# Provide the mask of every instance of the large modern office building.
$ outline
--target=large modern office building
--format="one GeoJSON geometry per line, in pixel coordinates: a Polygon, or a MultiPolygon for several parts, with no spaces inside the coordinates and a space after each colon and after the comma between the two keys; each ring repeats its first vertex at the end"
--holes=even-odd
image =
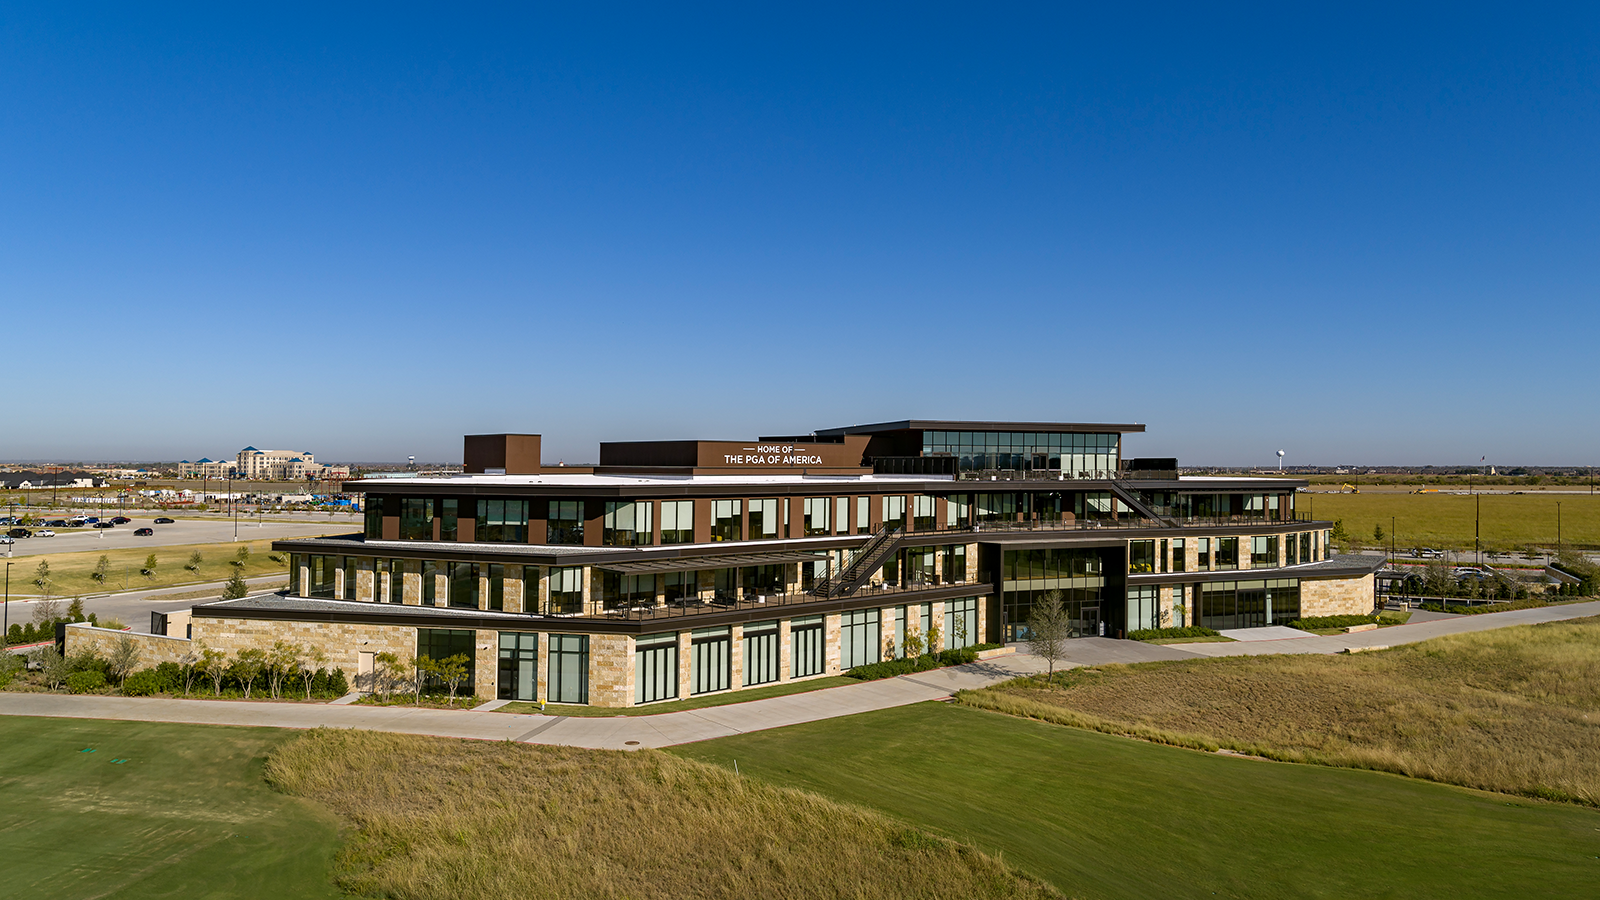
{"type": "Polygon", "coordinates": [[[620,707],[830,675],[934,642],[936,649],[1023,639],[1032,604],[1058,591],[1080,636],[1123,637],[1129,630],[1190,623],[1221,628],[1260,626],[1307,616],[1372,610],[1374,561],[1328,555],[1328,523],[1311,521],[1296,510],[1294,479],[1179,476],[1174,459],[1125,459],[1121,443],[1143,425],[909,420],[742,441],[605,442],[594,467],[544,466],[537,434],[468,435],[462,476],[371,479],[348,486],[365,494],[365,532],[344,537],[284,540],[273,545],[291,559],[288,592],[197,605],[191,617],[193,637],[228,651],[285,640],[318,645],[348,671],[366,677],[377,654],[471,657],[471,687],[479,696],[620,707]]]}

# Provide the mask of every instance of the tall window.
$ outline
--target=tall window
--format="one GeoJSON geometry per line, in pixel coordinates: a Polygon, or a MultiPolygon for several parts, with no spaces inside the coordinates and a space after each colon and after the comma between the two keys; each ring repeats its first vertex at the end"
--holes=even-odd
{"type": "Polygon", "coordinates": [[[693,501],[689,500],[661,501],[661,544],[671,544],[692,543],[694,539],[693,501]]]}
{"type": "Polygon", "coordinates": [[[1272,567],[1277,565],[1277,542],[1275,536],[1257,536],[1251,537],[1251,567],[1272,567]]]}
{"type": "Polygon", "coordinates": [[[1212,568],[1211,549],[1212,539],[1203,537],[1198,539],[1197,556],[1197,567],[1199,571],[1208,571],[1212,568]]]}
{"type": "Polygon", "coordinates": [[[675,633],[640,637],[636,642],[636,703],[647,703],[678,697],[678,639],[675,633]]]}
{"type": "Polygon", "coordinates": [[[967,558],[965,545],[952,545],[946,547],[943,558],[943,582],[947,584],[954,584],[965,583],[967,579],[967,558]]]}
{"type": "Polygon", "coordinates": [[[1129,571],[1136,573],[1153,573],[1155,569],[1155,558],[1156,546],[1153,540],[1130,541],[1129,550],[1129,571]]]}
{"type": "Polygon", "coordinates": [[[446,498],[441,501],[440,512],[440,539],[446,541],[456,541],[458,533],[458,515],[459,501],[455,498],[446,498]]]}
{"type": "Polygon", "coordinates": [[[743,629],[744,670],[743,685],[748,686],[777,682],[780,676],[780,652],[778,623],[774,621],[747,624],[743,629]]]}
{"type": "Polygon", "coordinates": [[[691,636],[691,693],[695,695],[726,690],[731,687],[731,629],[726,626],[693,630],[691,636]]]}
{"type": "MultiPolygon", "coordinates": [[[[583,567],[556,567],[549,570],[549,614],[575,614],[583,612],[583,567]]],[[[531,608],[531,604],[525,600],[525,608],[531,608]]]]}
{"type": "Polygon", "coordinates": [[[936,508],[936,501],[933,496],[925,495],[914,495],[913,500],[913,529],[919,531],[930,531],[936,528],[935,512],[936,508]]]}
{"type": "Polygon", "coordinates": [[[870,519],[870,497],[855,497],[856,509],[856,534],[867,534],[871,532],[870,519]]]}
{"type": "Polygon", "coordinates": [[[711,536],[713,541],[738,541],[742,539],[741,515],[741,500],[712,500],[711,536]]]}
{"type": "Polygon", "coordinates": [[[498,666],[498,699],[528,701],[537,700],[537,656],[538,634],[532,633],[499,632],[498,666]]]}
{"type": "Polygon", "coordinates": [[[1186,539],[1173,539],[1171,542],[1171,549],[1172,567],[1171,571],[1176,572],[1182,572],[1186,571],[1186,539]]]}
{"type": "Polygon", "coordinates": [[[804,525],[804,536],[812,536],[827,535],[831,533],[830,518],[833,503],[831,498],[822,497],[804,499],[803,507],[804,525]]]}
{"type": "Polygon", "coordinates": [[[526,542],[527,500],[517,500],[479,499],[477,503],[476,532],[475,540],[485,542],[526,542]]]}
{"type": "Polygon", "coordinates": [[[423,605],[436,605],[439,564],[433,560],[424,560],[421,565],[422,573],[422,589],[421,593],[423,605]]]}
{"type": "Polygon", "coordinates": [[[1159,588],[1155,586],[1141,586],[1127,588],[1127,630],[1150,629],[1160,627],[1159,618],[1159,588]]]}
{"type": "Polygon", "coordinates": [[[581,545],[584,541],[583,503],[579,501],[550,501],[547,523],[547,534],[546,543],[554,545],[581,545]]]}
{"type": "Polygon", "coordinates": [[[834,520],[834,527],[838,534],[849,534],[849,515],[849,497],[837,497],[836,502],[836,514],[834,520]]]}
{"type": "Polygon", "coordinates": [[[1238,569],[1238,538],[1232,537],[1216,538],[1216,569],[1238,569]]]}
{"type": "Polygon", "coordinates": [[[652,544],[652,505],[650,501],[609,502],[605,503],[603,523],[602,543],[607,546],[647,546],[652,544]]]}
{"type": "Polygon", "coordinates": [[[823,616],[796,617],[791,622],[791,677],[797,678],[822,674],[825,670],[825,625],[823,616]]]}
{"type": "Polygon", "coordinates": [[[971,521],[968,501],[966,495],[947,497],[947,505],[946,526],[952,528],[965,528],[970,527],[971,521]]]}
{"type": "Polygon", "coordinates": [[[946,620],[943,636],[947,650],[970,646],[978,642],[977,598],[962,598],[945,601],[946,620]]]}
{"type": "Polygon", "coordinates": [[[882,496],[883,525],[901,529],[906,528],[906,498],[902,495],[882,496]]]}
{"type": "Polygon", "coordinates": [[[432,540],[433,499],[429,498],[403,498],[401,502],[400,517],[400,536],[402,540],[432,540]]]}
{"type": "Polygon", "coordinates": [[[348,601],[353,601],[357,599],[357,560],[353,557],[341,557],[342,587],[341,598],[348,601]]]}
{"type": "MultiPolygon", "coordinates": [[[[470,696],[473,690],[476,657],[475,650],[476,631],[470,630],[431,629],[419,628],[417,632],[418,638],[418,656],[438,661],[459,655],[466,656],[467,680],[461,692],[470,696]]],[[[424,692],[441,692],[447,689],[444,683],[430,676],[424,683],[424,692]]]]}
{"type": "Polygon", "coordinates": [[[589,646],[587,635],[569,634],[550,634],[549,639],[549,700],[558,703],[587,703],[589,646]]]}
{"type": "Polygon", "coordinates": [[[368,494],[363,501],[364,531],[365,537],[370,540],[382,539],[382,521],[384,513],[384,496],[368,494]]]}
{"type": "Polygon", "coordinates": [[[932,547],[909,548],[905,551],[907,568],[906,575],[907,584],[918,585],[916,584],[930,585],[936,583],[937,579],[936,558],[936,549],[932,547]]]}
{"type": "Polygon", "coordinates": [[[479,608],[479,587],[478,568],[476,564],[461,562],[452,562],[447,564],[449,568],[449,588],[448,602],[451,607],[479,608]]]}
{"type": "Polygon", "coordinates": [[[308,597],[333,599],[335,595],[336,557],[324,555],[309,555],[310,581],[308,597]]]}
{"type": "Polygon", "coordinates": [[[1313,561],[1312,554],[1312,532],[1306,532],[1299,535],[1300,551],[1300,557],[1303,562],[1309,562],[1313,561]]]}
{"type": "Polygon", "coordinates": [[[505,583],[505,566],[498,564],[490,564],[488,568],[488,609],[498,611],[504,611],[505,583]]]}
{"type": "Polygon", "coordinates": [[[777,499],[751,499],[749,503],[749,531],[751,540],[774,539],[779,536],[779,504],[777,499]]]}
{"type": "Polygon", "coordinates": [[[875,609],[849,611],[841,614],[841,666],[845,671],[857,666],[881,661],[880,624],[880,609],[875,609]]]}

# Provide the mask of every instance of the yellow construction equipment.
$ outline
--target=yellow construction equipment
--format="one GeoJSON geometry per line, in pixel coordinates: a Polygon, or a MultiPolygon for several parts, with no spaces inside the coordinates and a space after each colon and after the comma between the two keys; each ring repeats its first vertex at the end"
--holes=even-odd
{"type": "Polygon", "coordinates": [[[1341,484],[1341,493],[1352,493],[1359,494],[1360,492],[1357,487],[1349,483],[1341,484]]]}

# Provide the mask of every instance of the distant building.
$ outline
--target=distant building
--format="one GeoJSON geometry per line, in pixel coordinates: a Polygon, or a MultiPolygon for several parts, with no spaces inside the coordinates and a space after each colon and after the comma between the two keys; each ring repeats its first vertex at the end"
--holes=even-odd
{"type": "Polygon", "coordinates": [[[183,460],[179,462],[180,476],[187,477],[225,479],[234,476],[236,468],[235,463],[230,461],[214,460],[206,457],[196,461],[183,460]]]}

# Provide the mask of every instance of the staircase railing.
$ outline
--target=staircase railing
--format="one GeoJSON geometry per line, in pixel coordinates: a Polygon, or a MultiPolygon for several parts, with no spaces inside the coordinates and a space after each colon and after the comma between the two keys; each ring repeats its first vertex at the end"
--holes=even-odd
{"type": "Polygon", "coordinates": [[[809,593],[816,596],[827,598],[848,596],[865,584],[895,550],[906,533],[902,526],[884,525],[852,557],[850,561],[836,572],[831,572],[814,586],[809,593]]]}

